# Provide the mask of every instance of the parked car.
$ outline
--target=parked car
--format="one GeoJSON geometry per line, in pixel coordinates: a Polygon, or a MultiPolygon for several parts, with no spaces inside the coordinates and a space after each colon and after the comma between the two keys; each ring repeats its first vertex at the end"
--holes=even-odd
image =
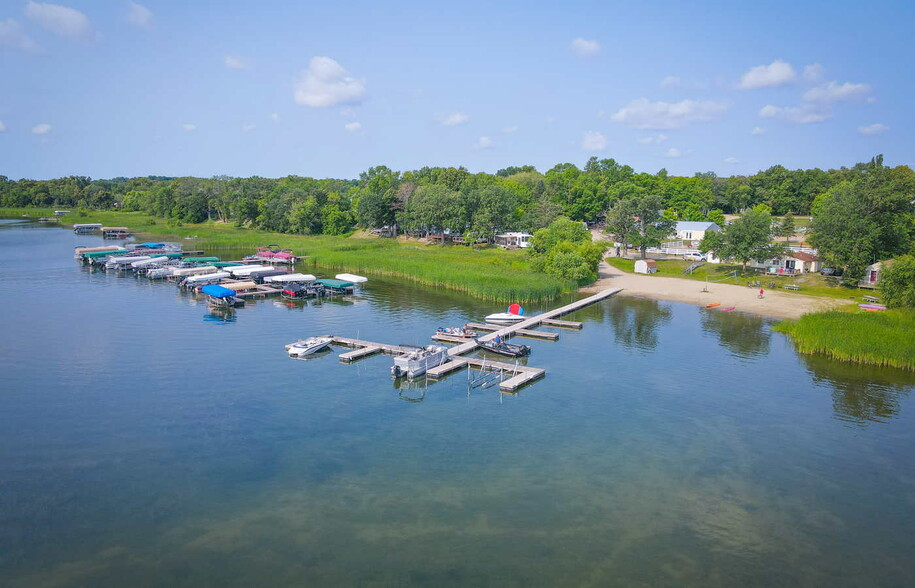
{"type": "Polygon", "coordinates": [[[707,255],[702,253],[697,252],[695,253],[689,253],[684,255],[684,259],[690,261],[700,261],[704,262],[707,261],[707,255]]]}
{"type": "Polygon", "coordinates": [[[828,276],[832,276],[839,277],[843,275],[844,271],[842,268],[825,267],[820,270],[821,275],[828,276]]]}

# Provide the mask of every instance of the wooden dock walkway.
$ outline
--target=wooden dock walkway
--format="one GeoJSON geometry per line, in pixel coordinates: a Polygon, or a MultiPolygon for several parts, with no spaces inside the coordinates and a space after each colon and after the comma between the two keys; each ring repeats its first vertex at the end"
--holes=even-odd
{"type": "MultiPolygon", "coordinates": [[[[479,348],[478,340],[455,337],[443,334],[436,334],[433,339],[458,345],[448,350],[450,362],[426,370],[427,376],[436,379],[463,368],[472,367],[477,369],[507,373],[510,377],[500,382],[499,386],[502,391],[514,391],[531,382],[545,376],[545,369],[462,356],[479,348]]],[[[526,319],[513,325],[502,327],[491,326],[480,323],[468,323],[468,328],[493,329],[492,332],[477,338],[484,341],[491,340],[498,336],[506,338],[516,335],[531,335],[552,340],[558,339],[558,334],[533,331],[529,329],[545,324],[567,328],[581,328],[582,323],[559,320],[555,318],[571,313],[608,298],[619,292],[620,287],[601,291],[593,295],[563,306],[526,319]]],[[[338,356],[340,360],[347,363],[382,352],[391,355],[397,355],[416,349],[412,347],[380,343],[346,337],[332,336],[334,345],[350,347],[355,349],[338,356]]]]}
{"type": "MultiPolygon", "coordinates": [[[[555,341],[559,339],[559,334],[554,332],[542,331],[536,331],[525,329],[521,329],[515,332],[515,335],[523,337],[546,340],[555,341]]],[[[503,327],[502,326],[473,322],[465,324],[467,329],[481,331],[496,331],[503,327]]]]}
{"type": "Polygon", "coordinates": [[[506,391],[514,391],[535,380],[544,376],[546,372],[544,369],[468,357],[455,357],[449,362],[427,370],[426,374],[431,378],[438,379],[460,369],[471,366],[478,369],[490,371],[504,371],[513,375],[500,383],[500,389],[506,391]]]}
{"type": "MultiPolygon", "coordinates": [[[[574,312],[617,294],[622,288],[611,288],[563,306],[534,316],[512,325],[507,326],[478,338],[483,341],[488,341],[494,339],[498,336],[507,339],[520,330],[527,330],[540,325],[546,320],[552,320],[560,316],[574,312]]],[[[478,342],[472,340],[449,350],[449,355],[458,356],[478,349],[478,342]]]]}

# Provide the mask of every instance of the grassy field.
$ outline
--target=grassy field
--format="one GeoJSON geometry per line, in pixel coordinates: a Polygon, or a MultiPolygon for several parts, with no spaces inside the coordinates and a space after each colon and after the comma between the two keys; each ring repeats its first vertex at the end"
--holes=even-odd
{"type": "MultiPolygon", "coordinates": [[[[461,246],[440,246],[361,236],[342,237],[293,235],[242,228],[220,223],[182,224],[167,222],[144,213],[122,212],[74,212],[61,219],[63,224],[99,222],[109,226],[125,226],[149,239],[183,241],[186,249],[234,249],[254,251],[256,247],[271,244],[290,249],[298,255],[307,255],[306,265],[361,274],[403,277],[428,286],[445,288],[488,300],[508,302],[527,302],[548,300],[577,288],[577,284],[532,271],[523,250],[510,251],[491,247],[473,249],[461,246]]],[[[34,218],[53,216],[53,209],[0,209],[0,218],[21,218],[25,212],[34,218]]]]}
{"type": "Polygon", "coordinates": [[[805,315],[796,322],[782,322],[775,326],[776,330],[789,334],[799,352],[809,354],[818,353],[844,361],[882,366],[890,366],[915,371],[915,339],[912,335],[915,330],[915,310],[890,310],[877,313],[860,311],[852,312],[835,311],[805,315]]]}
{"type": "MultiPolygon", "coordinates": [[[[864,295],[874,295],[872,291],[842,286],[839,280],[816,274],[807,274],[791,277],[770,276],[750,269],[743,274],[740,265],[705,263],[688,275],[683,273],[693,262],[674,259],[656,260],[658,269],[657,275],[717,283],[723,283],[746,286],[748,282],[759,281],[762,287],[768,290],[776,290],[789,294],[798,294],[827,297],[851,301],[861,301],[864,295]],[[796,291],[783,289],[787,285],[796,285],[800,289],[796,291]]],[[[605,260],[615,267],[624,271],[633,272],[635,259],[610,257],[605,260]]]]}

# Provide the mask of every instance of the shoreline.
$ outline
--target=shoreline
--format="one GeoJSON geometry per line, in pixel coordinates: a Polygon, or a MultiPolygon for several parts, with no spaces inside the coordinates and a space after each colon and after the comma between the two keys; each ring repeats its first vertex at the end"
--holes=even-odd
{"type": "Polygon", "coordinates": [[[765,290],[763,299],[758,298],[758,289],[728,284],[709,284],[709,291],[704,293],[705,283],[686,279],[627,273],[601,260],[598,270],[600,278],[595,282],[578,290],[584,293],[591,293],[607,288],[623,288],[619,295],[687,303],[702,307],[712,303],[719,303],[721,307],[735,306],[735,311],[756,315],[767,318],[795,320],[806,314],[839,308],[852,303],[836,299],[784,293],[779,291],[765,290]]]}

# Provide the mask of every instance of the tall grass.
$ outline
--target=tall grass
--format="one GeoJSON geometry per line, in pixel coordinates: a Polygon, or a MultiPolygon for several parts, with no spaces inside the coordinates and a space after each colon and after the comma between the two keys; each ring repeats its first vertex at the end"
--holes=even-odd
{"type": "MultiPolygon", "coordinates": [[[[461,246],[446,247],[370,237],[309,236],[267,232],[218,223],[184,224],[179,226],[143,213],[123,212],[90,212],[84,216],[66,215],[61,223],[100,222],[107,225],[124,226],[149,238],[184,241],[187,249],[222,249],[254,250],[258,245],[277,244],[306,257],[305,265],[364,274],[405,278],[427,286],[449,289],[483,299],[504,302],[533,302],[551,299],[577,288],[577,284],[532,271],[524,252],[489,248],[474,249],[461,246]]],[[[0,209],[0,217],[19,218],[25,212],[41,217],[35,209],[0,209]]]]}
{"type": "Polygon", "coordinates": [[[776,325],[775,329],[790,335],[798,351],[807,354],[818,353],[844,361],[882,366],[890,366],[915,371],[915,310],[891,310],[877,313],[832,311],[805,315],[796,322],[783,322],[776,325]]]}

